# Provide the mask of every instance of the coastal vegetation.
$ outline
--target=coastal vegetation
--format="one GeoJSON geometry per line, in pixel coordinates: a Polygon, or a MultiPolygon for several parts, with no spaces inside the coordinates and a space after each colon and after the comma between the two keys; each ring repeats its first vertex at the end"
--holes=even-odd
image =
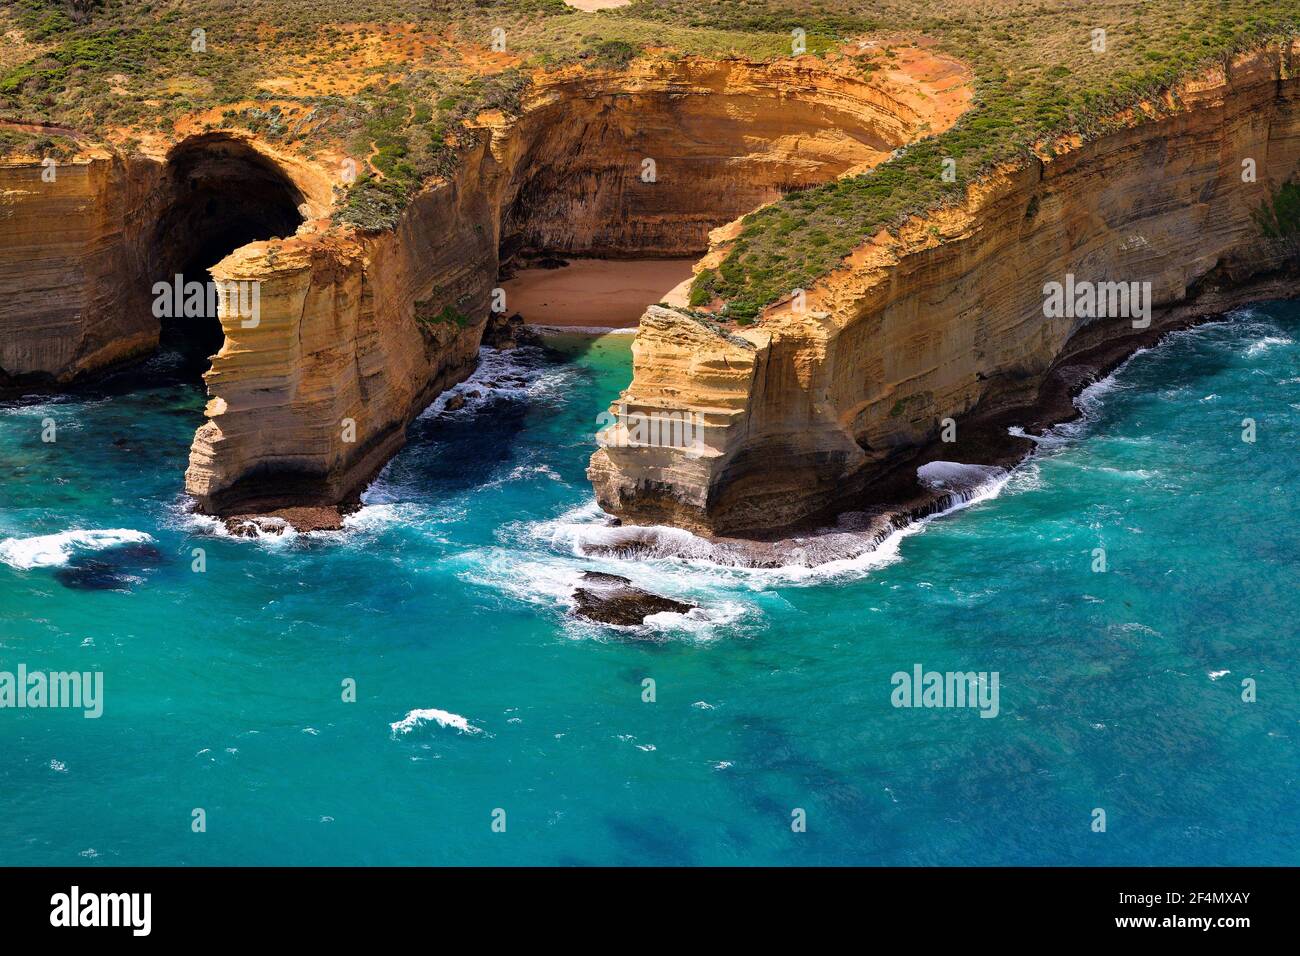
{"type": "MultiPolygon", "coordinates": [[[[976,76],[976,104],[950,130],[918,140],[870,172],[795,192],[749,215],[721,263],[696,278],[689,303],[742,323],[831,270],[862,241],[934,208],[959,202],[970,184],[1061,136],[1092,137],[1104,133],[1125,109],[1177,110],[1178,102],[1159,95],[1177,80],[1253,46],[1295,35],[1300,0],[1094,0],[881,0],[868,6],[843,0],[638,0],[627,7],[586,15],[554,0],[266,0],[253,7],[235,0],[12,0],[0,15],[0,124],[52,123],[123,144],[178,129],[242,127],[305,152],[355,157],[358,174],[336,206],[335,221],[367,230],[391,229],[415,191],[455,170],[459,155],[482,135],[471,122],[484,112],[516,113],[533,71],[582,64],[591,69],[622,69],[645,51],[769,59],[791,55],[795,30],[809,55],[852,59],[864,76],[887,71],[895,47],[925,37],[971,66],[976,76]],[[865,51],[853,41],[870,36],[874,45],[865,51]]],[[[68,143],[52,135],[3,130],[0,152],[67,150],[68,143]]]]}
{"type": "Polygon", "coordinates": [[[1276,240],[1293,238],[1300,233],[1300,185],[1288,183],[1282,186],[1280,190],[1257,210],[1255,218],[1262,234],[1267,238],[1276,240]]]}
{"type": "MultiPolygon", "coordinates": [[[[1096,137],[1114,126],[1120,113],[1141,103],[1154,111],[1179,108],[1158,96],[1181,78],[1265,42],[1295,36],[1299,4],[1285,3],[1266,9],[1246,0],[1187,0],[1171,3],[1125,3],[1009,2],[995,5],[970,2],[896,2],[875,7],[875,29],[910,21],[919,32],[939,38],[942,49],[970,64],[976,73],[976,105],[950,130],[911,145],[872,171],[792,194],[746,217],[740,235],[719,267],[699,274],[690,293],[694,306],[720,298],[724,314],[743,321],[835,268],[852,249],[882,230],[896,230],[911,217],[962,200],[969,184],[1061,136],[1096,137]],[[942,176],[948,159],[953,176],[942,176]]],[[[717,5],[735,26],[775,23],[780,17],[775,2],[766,16],[755,15],[756,3],[725,0],[717,5]]],[[[666,0],[639,0],[633,9],[669,11],[666,0]]],[[[816,25],[810,14],[802,22],[816,25]]]]}

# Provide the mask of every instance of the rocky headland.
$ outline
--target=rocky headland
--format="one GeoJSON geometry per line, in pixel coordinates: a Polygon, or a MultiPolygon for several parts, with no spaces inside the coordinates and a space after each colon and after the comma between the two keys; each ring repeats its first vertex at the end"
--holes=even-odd
{"type": "MultiPolygon", "coordinates": [[[[1171,93],[1165,110],[1132,111],[1121,129],[1093,140],[1046,143],[1036,157],[969,188],[965,203],[868,239],[836,270],[809,289],[801,310],[787,297],[745,327],[722,323],[707,312],[649,308],[634,343],[634,380],[610,411],[621,418],[608,431],[588,470],[603,509],[631,525],[674,525],[714,539],[772,540],[832,526],[843,512],[861,513],[881,531],[953,503],[951,493],[919,483],[916,468],[934,460],[1007,466],[1025,456],[1034,442],[1007,434],[1013,424],[1033,433],[1077,414],[1071,396],[1162,334],[1251,300],[1294,295],[1294,243],[1267,240],[1257,214],[1292,178],[1300,160],[1300,91],[1293,73],[1294,47],[1246,55],[1171,93]],[[1044,285],[1069,275],[1098,282],[1149,283],[1151,315],[1140,329],[1130,317],[1048,319],[1044,312],[1044,285]],[[627,419],[657,413],[688,414],[703,423],[703,447],[675,448],[627,440],[627,419]]],[[[736,226],[718,230],[701,268],[716,264],[738,233],[736,226]]]]}

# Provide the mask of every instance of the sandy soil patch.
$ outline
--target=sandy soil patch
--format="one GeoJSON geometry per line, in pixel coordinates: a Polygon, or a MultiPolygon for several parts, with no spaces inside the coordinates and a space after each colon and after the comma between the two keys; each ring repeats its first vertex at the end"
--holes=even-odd
{"type": "Polygon", "coordinates": [[[630,5],[633,0],[564,0],[564,4],[585,12],[594,12],[600,10],[617,8],[630,5]]]}
{"type": "Polygon", "coordinates": [[[909,43],[886,37],[864,37],[846,44],[840,53],[873,66],[870,82],[915,111],[929,125],[925,132],[937,133],[947,129],[971,106],[974,92],[974,75],[968,66],[933,49],[934,43],[928,38],[910,38],[909,43]]]}
{"type": "Polygon", "coordinates": [[[44,44],[30,42],[26,40],[21,30],[10,26],[8,11],[0,11],[0,69],[8,69],[35,58],[50,47],[44,44]]]}

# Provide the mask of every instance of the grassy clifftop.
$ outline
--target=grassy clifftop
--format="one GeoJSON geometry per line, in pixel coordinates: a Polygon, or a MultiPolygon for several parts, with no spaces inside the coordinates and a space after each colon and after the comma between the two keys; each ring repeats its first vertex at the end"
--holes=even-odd
{"type": "MultiPolygon", "coordinates": [[[[598,14],[580,14],[557,0],[50,0],[11,0],[0,12],[0,120],[51,123],[122,141],[187,124],[194,128],[240,126],[307,152],[329,148],[364,159],[361,174],[337,213],[339,220],[370,229],[390,227],[421,182],[449,171],[474,134],[462,122],[487,108],[512,113],[533,69],[579,62],[619,67],[649,45],[690,53],[767,59],[791,55],[791,30],[804,30],[808,52],[818,54],[869,34],[877,45],[859,61],[864,72],[888,65],[892,46],[923,33],[972,66],[977,76],[976,104],[950,131],[921,140],[870,173],[799,192],[751,215],[721,266],[698,277],[693,304],[722,299],[726,316],[742,322],[831,269],[862,240],[932,206],[959,200],[969,182],[1053,135],[1103,132],[1106,117],[1241,49],[1296,33],[1300,0],[874,0],[645,0],[598,14]]],[[[10,128],[0,136],[0,151],[56,148],[51,135],[10,128]]]]}
{"type": "MultiPolygon", "coordinates": [[[[718,269],[699,276],[692,293],[693,304],[723,298],[727,315],[745,323],[766,306],[832,270],[855,246],[881,229],[895,229],[911,216],[963,198],[967,184],[1002,164],[1028,154],[1035,143],[1060,135],[1097,136],[1118,110],[1148,100],[1180,78],[1270,40],[1295,36],[1300,3],[1250,0],[1002,0],[996,4],[971,0],[885,0],[874,6],[873,29],[889,31],[902,25],[939,39],[944,50],[972,65],[977,75],[976,105],[947,133],[920,141],[868,174],[831,183],[793,195],[746,218],[743,231],[718,269]]],[[[724,25],[763,24],[777,15],[777,4],[719,0],[719,22],[724,25]]],[[[642,15],[674,16],[669,0],[639,0],[633,8],[642,15]]],[[[824,24],[839,24],[838,15],[831,10],[824,24]]],[[[836,4],[810,3],[819,12],[836,4]]]]}

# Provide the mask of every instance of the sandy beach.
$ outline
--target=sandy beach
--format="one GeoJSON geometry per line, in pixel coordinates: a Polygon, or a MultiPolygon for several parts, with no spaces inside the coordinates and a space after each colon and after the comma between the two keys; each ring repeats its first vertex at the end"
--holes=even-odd
{"type": "Polygon", "coordinates": [[[646,306],[663,301],[684,305],[695,259],[612,260],[574,259],[565,267],[553,269],[533,268],[521,270],[503,284],[508,312],[521,314],[526,322],[533,325],[602,328],[627,328],[636,326],[646,306]]]}

